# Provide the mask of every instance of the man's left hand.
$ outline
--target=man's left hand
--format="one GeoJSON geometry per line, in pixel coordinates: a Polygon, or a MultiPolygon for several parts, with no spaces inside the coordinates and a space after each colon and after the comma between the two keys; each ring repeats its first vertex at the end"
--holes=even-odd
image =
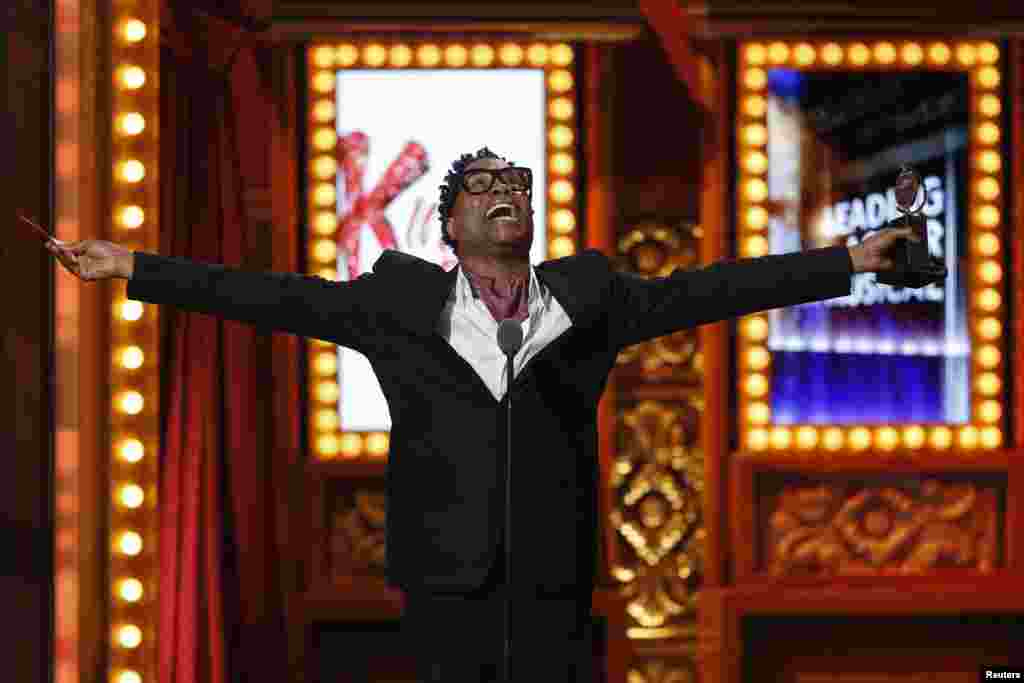
{"type": "Polygon", "coordinates": [[[870,236],[862,242],[853,246],[849,247],[854,273],[875,272],[891,269],[896,266],[892,256],[894,248],[900,239],[909,239],[918,243],[922,239],[912,227],[901,227],[897,228],[886,228],[870,236]]]}

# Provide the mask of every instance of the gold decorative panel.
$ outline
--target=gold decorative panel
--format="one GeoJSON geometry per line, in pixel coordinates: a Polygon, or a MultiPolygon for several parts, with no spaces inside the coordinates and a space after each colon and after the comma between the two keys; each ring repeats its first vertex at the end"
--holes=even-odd
{"type": "Polygon", "coordinates": [[[368,573],[383,574],[386,566],[385,524],[386,516],[386,496],[383,490],[363,490],[350,491],[340,495],[333,501],[331,515],[329,519],[329,564],[332,577],[368,573]]]}
{"type": "Polygon", "coordinates": [[[915,573],[938,569],[968,569],[987,573],[999,565],[1000,489],[994,482],[936,479],[860,483],[820,481],[786,485],[761,499],[766,513],[763,524],[765,565],[773,575],[829,574],[915,573]]]}
{"type": "Polygon", "coordinates": [[[674,620],[693,617],[702,572],[704,529],[702,514],[703,455],[696,444],[700,400],[693,398],[679,403],[645,401],[627,408],[620,414],[618,434],[619,442],[609,482],[615,492],[615,502],[609,518],[619,542],[613,556],[613,575],[624,584],[623,593],[629,600],[626,612],[639,628],[630,632],[636,637],[652,637],[643,630],[654,630],[662,637],[670,636],[674,620]]]}
{"type": "Polygon", "coordinates": [[[696,683],[700,680],[698,674],[694,658],[678,658],[660,657],[649,659],[638,659],[628,671],[627,683],[696,683]]]}
{"type": "MultiPolygon", "coordinates": [[[[618,243],[618,266],[623,270],[647,277],[666,277],[677,268],[690,268],[697,265],[699,252],[700,227],[684,221],[673,224],[663,221],[650,220],[639,223],[625,233],[618,243]]],[[[701,356],[698,349],[696,330],[684,330],[625,348],[617,359],[617,370],[621,375],[638,375],[649,381],[681,381],[687,383],[699,382],[702,371],[701,356]]]]}

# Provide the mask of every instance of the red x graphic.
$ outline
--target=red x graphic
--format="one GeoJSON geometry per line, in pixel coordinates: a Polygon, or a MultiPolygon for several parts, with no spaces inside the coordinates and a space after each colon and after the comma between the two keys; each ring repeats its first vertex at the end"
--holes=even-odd
{"type": "Polygon", "coordinates": [[[359,130],[341,137],[338,149],[338,165],[344,175],[344,193],[343,204],[340,208],[340,226],[337,239],[339,247],[345,250],[349,281],[359,277],[359,253],[361,228],[365,225],[370,225],[382,249],[396,249],[398,245],[394,229],[385,215],[385,210],[398,195],[428,171],[429,167],[425,148],[421,144],[411,141],[406,143],[398,156],[391,162],[376,185],[368,193],[364,189],[364,173],[369,150],[369,140],[367,135],[359,130]]]}

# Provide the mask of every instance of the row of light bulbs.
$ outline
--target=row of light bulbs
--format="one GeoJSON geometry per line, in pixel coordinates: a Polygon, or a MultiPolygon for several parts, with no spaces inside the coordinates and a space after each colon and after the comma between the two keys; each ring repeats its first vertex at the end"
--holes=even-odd
{"type": "Polygon", "coordinates": [[[895,42],[884,40],[869,43],[858,41],[846,44],[833,41],[792,43],[777,41],[769,43],[747,43],[741,52],[746,63],[753,66],[824,66],[835,67],[843,65],[866,66],[870,64],[888,67],[895,66],[948,66],[968,68],[974,66],[992,66],[1000,60],[1000,49],[995,43],[987,41],[981,42],[962,41],[951,44],[945,41],[934,41],[926,44],[915,40],[895,42]]]}
{"type": "Polygon", "coordinates": [[[373,68],[380,67],[405,68],[417,66],[431,68],[441,66],[452,68],[479,67],[568,67],[574,60],[574,51],[570,45],[563,43],[554,44],[538,43],[526,45],[516,42],[508,42],[500,44],[481,42],[471,44],[453,43],[442,46],[435,43],[425,43],[417,45],[402,43],[388,45],[372,42],[360,45],[346,43],[335,46],[321,45],[311,50],[311,62],[317,69],[348,68],[363,66],[373,68]]]}
{"type": "Polygon", "coordinates": [[[318,340],[314,343],[313,360],[311,364],[314,381],[314,398],[317,404],[312,422],[315,435],[314,448],[318,459],[327,461],[339,458],[351,459],[366,456],[377,458],[385,456],[388,451],[390,438],[388,432],[340,432],[340,417],[337,406],[340,395],[340,386],[337,381],[337,350],[332,345],[318,340]]]}
{"type": "Polygon", "coordinates": [[[937,450],[946,450],[955,446],[962,450],[995,449],[1002,444],[1003,435],[1000,427],[993,425],[980,426],[968,425],[960,427],[911,425],[898,427],[886,426],[871,428],[860,426],[846,428],[834,427],[804,426],[753,427],[746,431],[746,447],[753,451],[798,449],[803,450],[823,449],[827,451],[863,451],[873,447],[884,452],[900,449],[916,450],[927,446],[937,450]]]}
{"type": "MultiPolygon", "coordinates": [[[[818,43],[777,41],[769,43],[748,43],[741,48],[738,147],[741,174],[739,215],[741,256],[759,257],[769,253],[767,198],[767,68],[789,66],[814,68],[869,65],[898,69],[923,65],[971,69],[973,126],[971,142],[973,173],[970,184],[977,206],[971,213],[970,253],[976,288],[971,300],[971,335],[975,346],[973,388],[977,417],[982,423],[997,422],[1002,413],[1001,342],[1003,334],[1001,285],[1003,277],[999,228],[1002,222],[1001,191],[1002,154],[997,146],[1003,137],[998,118],[1003,113],[999,93],[995,91],[1001,81],[999,46],[991,42],[889,42],[818,43]]],[[[857,450],[874,445],[882,450],[897,447],[918,448],[926,444],[939,449],[958,444],[963,448],[996,448],[1002,443],[1002,433],[994,424],[958,428],[934,428],[926,441],[918,427],[870,429],[866,428],[818,430],[814,428],[767,427],[770,417],[765,399],[769,390],[770,353],[765,344],[770,329],[766,315],[754,315],[741,322],[741,358],[744,366],[739,379],[747,445],[753,449],[825,446],[826,450],[846,447],[857,450]]]]}
{"type": "MultiPolygon", "coordinates": [[[[111,539],[114,602],[111,606],[112,644],[110,678],[113,683],[143,683],[154,675],[148,663],[135,654],[144,642],[144,625],[118,616],[118,604],[138,605],[147,597],[146,585],[151,583],[125,563],[140,557],[148,541],[131,522],[141,519],[139,512],[154,509],[154,493],[141,467],[147,449],[143,442],[153,435],[144,433],[154,422],[154,408],[148,407],[141,386],[155,366],[155,349],[149,352],[138,343],[128,341],[115,349],[111,359],[115,370],[113,378],[125,377],[121,387],[114,386],[113,423],[117,425],[128,418],[140,418],[132,433],[122,433],[111,446],[119,466],[114,469],[133,473],[112,483],[113,503],[124,512],[112,514],[114,530],[111,539]]],[[[146,211],[133,197],[144,196],[143,183],[156,183],[149,168],[155,165],[155,129],[144,113],[132,107],[152,79],[147,71],[155,63],[152,23],[140,18],[143,6],[123,7],[137,16],[125,16],[115,24],[115,58],[120,62],[114,70],[115,93],[113,129],[116,137],[115,155],[132,148],[114,161],[114,224],[137,242],[141,242],[140,229],[152,230],[146,211]],[[154,135],[145,141],[146,159],[137,158],[138,144],[148,129],[154,135]]],[[[113,307],[116,325],[114,339],[154,338],[135,325],[144,319],[145,307],[141,302],[120,298],[113,307]]],[[[152,326],[154,321],[146,319],[145,324],[152,326]]]]}
{"type": "MultiPolygon", "coordinates": [[[[390,44],[371,42],[363,44],[319,45],[309,51],[310,86],[311,148],[313,152],[309,166],[311,234],[309,253],[314,273],[327,280],[337,280],[337,160],[338,134],[336,128],[335,69],[366,67],[508,67],[527,66],[545,69],[547,92],[547,139],[549,255],[555,259],[573,254],[576,248],[576,172],[575,79],[569,68],[576,59],[572,47],[563,43],[514,43],[390,44]]],[[[310,359],[312,398],[316,405],[311,434],[316,455],[321,460],[387,456],[390,436],[385,432],[362,433],[341,431],[337,404],[341,390],[337,380],[337,352],[335,346],[317,341],[310,344],[310,359]]]]}

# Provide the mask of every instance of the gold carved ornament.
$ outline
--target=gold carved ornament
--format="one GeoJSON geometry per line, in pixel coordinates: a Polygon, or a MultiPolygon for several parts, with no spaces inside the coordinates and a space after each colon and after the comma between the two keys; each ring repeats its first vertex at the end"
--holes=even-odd
{"type": "Polygon", "coordinates": [[[619,543],[616,562],[612,569],[613,576],[623,583],[622,594],[628,598],[627,613],[640,627],[655,628],[666,626],[674,619],[693,616],[702,572],[704,538],[705,534],[701,510],[703,490],[703,455],[695,444],[699,410],[696,399],[680,404],[645,401],[621,414],[619,434],[620,442],[610,478],[616,501],[609,517],[619,543]]]}
{"type": "Polygon", "coordinates": [[[994,487],[965,482],[930,479],[920,483],[912,482],[901,485],[873,485],[821,484],[784,489],[773,500],[767,529],[768,566],[771,573],[777,575],[804,573],[858,574],[891,571],[914,573],[941,568],[966,568],[987,572],[996,566],[998,495],[994,487]]]}

